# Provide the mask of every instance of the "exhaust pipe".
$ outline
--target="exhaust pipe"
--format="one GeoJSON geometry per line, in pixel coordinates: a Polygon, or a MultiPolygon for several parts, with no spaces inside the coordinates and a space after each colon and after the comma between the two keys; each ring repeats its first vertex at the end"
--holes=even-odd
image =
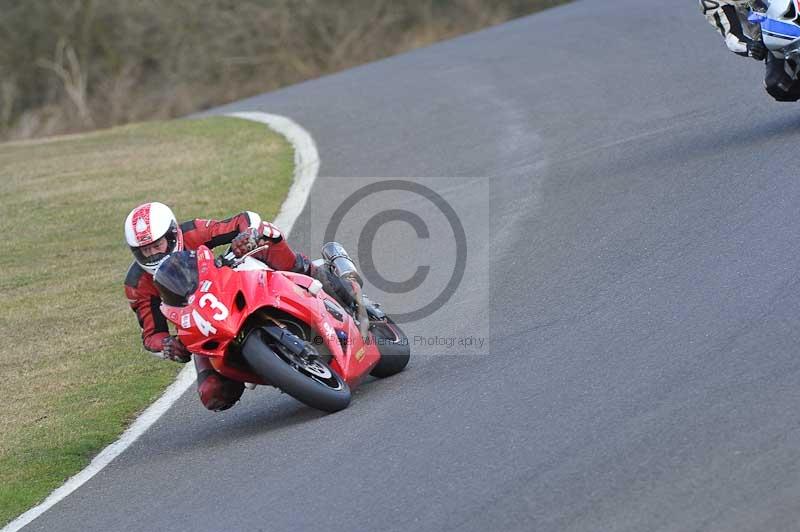
{"type": "Polygon", "coordinates": [[[359,328],[362,337],[366,342],[368,338],[369,320],[361,289],[363,285],[363,281],[354,263],[342,245],[336,242],[328,242],[322,246],[321,254],[323,258],[330,266],[334,274],[345,282],[350,284],[353,290],[357,308],[359,328]]]}
{"type": "Polygon", "coordinates": [[[333,273],[342,279],[357,283],[360,287],[363,286],[363,281],[354,263],[342,245],[336,242],[328,242],[322,246],[321,254],[324,260],[331,265],[333,273]]]}

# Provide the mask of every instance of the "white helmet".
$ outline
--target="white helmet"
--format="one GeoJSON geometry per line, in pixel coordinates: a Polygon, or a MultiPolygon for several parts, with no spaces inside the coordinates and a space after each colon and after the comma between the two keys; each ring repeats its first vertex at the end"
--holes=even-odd
{"type": "Polygon", "coordinates": [[[173,252],[183,250],[183,240],[182,233],[175,217],[170,208],[159,202],[141,204],[130,212],[125,221],[125,237],[137,263],[149,273],[154,274],[159,265],[173,252]],[[147,256],[140,249],[154,243],[163,237],[166,237],[167,245],[166,251],[147,256]]]}

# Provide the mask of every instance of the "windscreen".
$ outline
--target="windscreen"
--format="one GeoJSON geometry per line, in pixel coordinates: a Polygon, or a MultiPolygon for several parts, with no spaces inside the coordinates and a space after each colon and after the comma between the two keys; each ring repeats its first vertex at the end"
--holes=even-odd
{"type": "Polygon", "coordinates": [[[196,252],[192,251],[181,251],[172,254],[160,265],[155,274],[154,281],[163,302],[171,306],[185,306],[189,296],[195,292],[198,286],[198,273],[196,252]]]}

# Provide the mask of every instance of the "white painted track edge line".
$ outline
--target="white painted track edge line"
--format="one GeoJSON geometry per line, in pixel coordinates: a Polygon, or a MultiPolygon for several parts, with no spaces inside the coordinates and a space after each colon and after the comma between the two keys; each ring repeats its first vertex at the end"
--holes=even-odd
{"type": "Polygon", "coordinates": [[[294,180],[277,216],[273,221],[275,225],[286,233],[290,233],[298,216],[302,212],[318,173],[320,162],[317,149],[312,137],[306,130],[287,117],[260,112],[239,112],[226,115],[260,122],[266,124],[270,128],[286,137],[294,149],[294,180]]]}
{"type": "MultiPolygon", "coordinates": [[[[121,436],[118,440],[104,448],[90,463],[87,467],[68,479],[64,484],[55,490],[42,502],[19,516],[2,528],[0,532],[17,532],[62,500],[89,480],[121,454],[154,424],[183,394],[195,382],[195,374],[193,364],[187,364],[181,371],[175,381],[165,390],[164,394],[141,414],[121,436]]],[[[286,138],[294,149],[294,163],[293,182],[277,216],[273,222],[288,235],[305,205],[318,172],[320,162],[317,149],[313,139],[307,131],[289,118],[279,115],[260,112],[238,112],[225,115],[262,123],[286,138]]]]}

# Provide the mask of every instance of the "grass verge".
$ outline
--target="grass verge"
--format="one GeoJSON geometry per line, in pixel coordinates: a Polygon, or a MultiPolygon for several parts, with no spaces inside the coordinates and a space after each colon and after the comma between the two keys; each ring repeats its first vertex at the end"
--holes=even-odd
{"type": "Polygon", "coordinates": [[[125,216],[136,204],[157,199],[171,206],[179,219],[227,217],[243,210],[254,210],[267,220],[276,214],[292,180],[293,154],[288,142],[261,124],[222,117],[133,125],[82,135],[0,144],[0,235],[0,334],[0,395],[4,402],[0,415],[0,527],[39,501],[87,464],[99,450],[116,439],[131,420],[163,391],[180,369],[177,364],[156,360],[142,349],[138,324],[124,297],[123,280],[132,258],[125,244],[122,229],[125,216]]]}

